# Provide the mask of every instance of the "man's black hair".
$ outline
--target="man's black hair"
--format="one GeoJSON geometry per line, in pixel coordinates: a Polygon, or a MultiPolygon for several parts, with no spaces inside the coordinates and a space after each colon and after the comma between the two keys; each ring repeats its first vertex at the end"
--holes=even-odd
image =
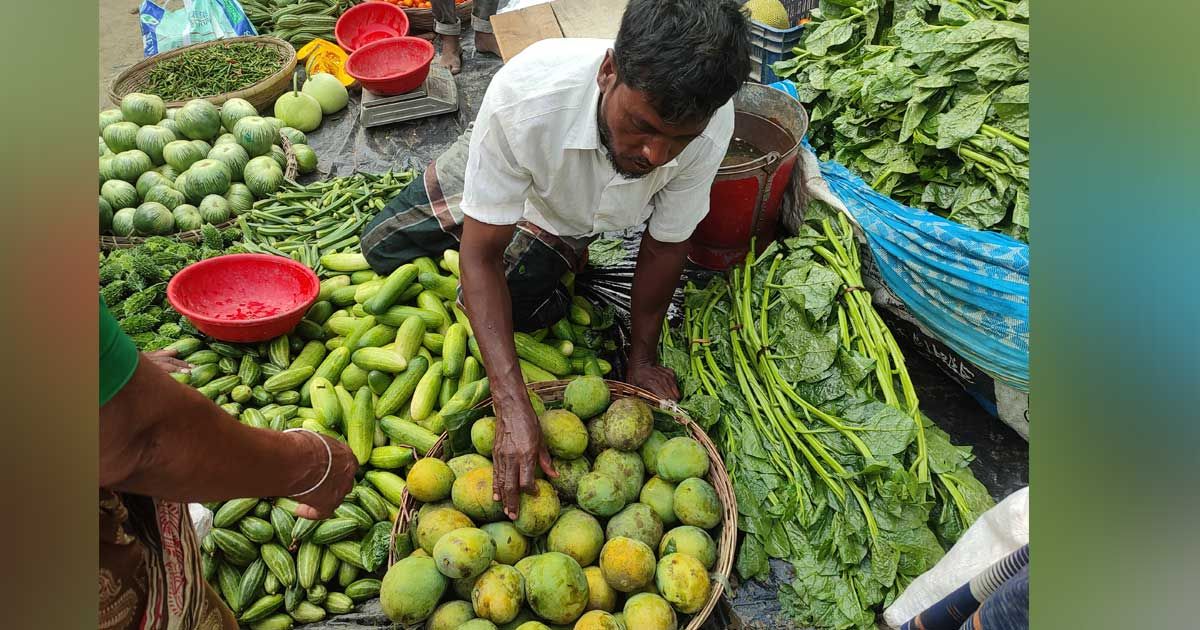
{"type": "Polygon", "coordinates": [[[736,0],[630,0],[624,13],[614,47],[617,80],[629,87],[647,94],[659,115],[668,123],[677,124],[706,119],[729,100],[747,78],[751,69],[748,20],[736,0]]]}

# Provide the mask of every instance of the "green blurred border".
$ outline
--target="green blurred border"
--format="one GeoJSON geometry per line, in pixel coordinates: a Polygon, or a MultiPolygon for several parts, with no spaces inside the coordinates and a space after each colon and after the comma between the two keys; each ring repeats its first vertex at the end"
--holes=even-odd
{"type": "Polygon", "coordinates": [[[1200,626],[1196,595],[1200,590],[1200,543],[1195,539],[1200,453],[1197,417],[1200,298],[1196,259],[1200,236],[1196,191],[1200,121],[1199,40],[1196,35],[1200,8],[1196,2],[1070,2],[1039,0],[1033,3],[1033,152],[1032,423],[1032,609],[1035,628],[1159,628],[1200,626]]]}
{"type": "MultiPolygon", "coordinates": [[[[1198,3],[1037,0],[1033,4],[1033,126],[1033,405],[1033,625],[1035,629],[1197,627],[1196,593],[1200,591],[1200,545],[1196,539],[1199,446],[1197,358],[1200,354],[1200,310],[1195,255],[1200,237],[1195,185],[1200,139],[1198,3]]],[[[18,628],[94,628],[97,590],[95,529],[96,385],[94,162],[89,135],[94,130],[98,9],[94,3],[9,3],[5,12],[5,150],[0,153],[6,211],[0,254],[7,277],[4,307],[6,433],[0,453],[6,463],[9,510],[5,521],[7,607],[3,626],[18,628]]]]}
{"type": "Polygon", "coordinates": [[[0,255],[6,278],[0,329],[6,332],[1,380],[4,385],[4,437],[0,441],[0,456],[5,463],[4,557],[5,611],[0,625],[9,628],[95,628],[97,593],[96,420],[97,416],[96,215],[93,206],[96,165],[89,136],[95,131],[98,35],[96,2],[6,2],[3,13],[3,114],[4,128],[0,164],[5,208],[0,255]]]}

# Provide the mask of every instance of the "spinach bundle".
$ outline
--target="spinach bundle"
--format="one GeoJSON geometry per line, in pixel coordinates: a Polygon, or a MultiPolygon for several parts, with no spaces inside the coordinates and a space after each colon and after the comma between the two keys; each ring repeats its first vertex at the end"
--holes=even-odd
{"type": "Polygon", "coordinates": [[[809,139],[822,159],[833,159],[856,171],[878,191],[908,205],[927,209],[972,227],[999,231],[1027,242],[1029,222],[1029,50],[1029,0],[822,0],[793,58],[777,63],[774,72],[793,81],[811,116],[809,139]]]}
{"type": "Polygon", "coordinates": [[[681,404],[695,416],[717,420],[709,430],[717,441],[734,484],[744,537],[736,564],[746,580],[767,574],[769,557],[787,560],[795,568],[795,581],[781,588],[780,599],[786,611],[802,626],[822,628],[874,628],[876,614],[920,574],[932,567],[975,519],[994,504],[986,490],[969,470],[970,448],[957,447],[922,413],[898,346],[862,288],[858,255],[848,222],[841,217],[839,230],[830,220],[807,226],[801,235],[770,246],[760,257],[751,256],[728,279],[716,278],[705,288],[687,287],[683,327],[663,335],[662,360],[679,374],[685,397],[681,404]]]}

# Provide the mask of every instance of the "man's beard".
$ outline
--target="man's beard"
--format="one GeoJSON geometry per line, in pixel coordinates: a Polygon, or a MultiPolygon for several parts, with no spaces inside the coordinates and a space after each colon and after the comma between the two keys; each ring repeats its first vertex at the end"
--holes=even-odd
{"type": "Polygon", "coordinates": [[[640,172],[625,170],[619,163],[616,155],[612,147],[611,131],[606,122],[603,112],[604,111],[603,102],[604,97],[602,94],[600,106],[597,111],[597,120],[599,133],[602,145],[604,147],[606,157],[615,171],[620,175],[628,179],[634,180],[642,178],[652,170],[652,167],[640,172]]]}

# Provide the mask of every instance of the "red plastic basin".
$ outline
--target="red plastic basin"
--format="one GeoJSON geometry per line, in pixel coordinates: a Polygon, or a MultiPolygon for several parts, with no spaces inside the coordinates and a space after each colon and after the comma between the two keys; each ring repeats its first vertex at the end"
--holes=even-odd
{"type": "Polygon", "coordinates": [[[319,280],[314,272],[299,262],[284,257],[261,254],[231,254],[207,259],[188,266],[175,275],[167,286],[167,298],[171,305],[190,320],[198,330],[218,340],[234,342],[260,342],[277,337],[292,330],[301,320],[319,294],[319,280]]]}
{"type": "Polygon", "coordinates": [[[433,44],[426,40],[414,37],[400,37],[373,42],[351,53],[345,65],[345,71],[359,82],[366,89],[378,95],[395,95],[409,92],[421,86],[427,77],[435,51],[433,44]]]}
{"type": "Polygon", "coordinates": [[[409,28],[409,19],[400,7],[384,2],[366,2],[350,8],[341,15],[335,25],[335,37],[338,44],[349,53],[370,43],[384,39],[407,36],[409,28]]]}

